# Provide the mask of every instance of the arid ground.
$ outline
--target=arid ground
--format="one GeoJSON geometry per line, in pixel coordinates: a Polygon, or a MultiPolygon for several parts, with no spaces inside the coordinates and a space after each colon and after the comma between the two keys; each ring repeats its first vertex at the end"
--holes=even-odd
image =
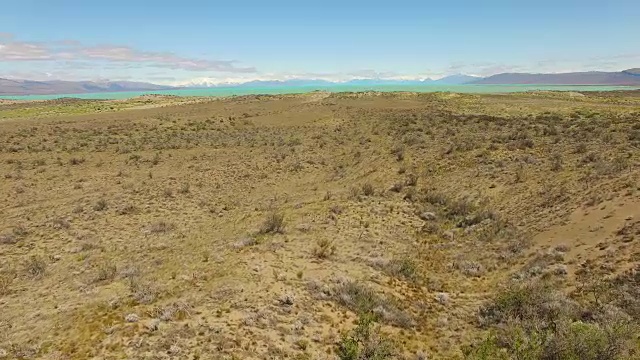
{"type": "Polygon", "coordinates": [[[249,96],[223,99],[150,97],[121,101],[62,100],[42,102],[5,102],[0,105],[0,359],[627,359],[639,356],[640,286],[640,92],[582,93],[541,92],[501,95],[319,92],[301,95],[249,96]]]}

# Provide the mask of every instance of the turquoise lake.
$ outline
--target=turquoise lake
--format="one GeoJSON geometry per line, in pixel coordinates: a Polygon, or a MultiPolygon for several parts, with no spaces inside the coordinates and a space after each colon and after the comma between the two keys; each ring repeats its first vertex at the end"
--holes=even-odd
{"type": "Polygon", "coordinates": [[[522,92],[538,90],[565,91],[603,91],[640,89],[640,87],[616,86],[554,85],[412,85],[388,85],[370,86],[337,85],[333,86],[295,86],[291,87],[285,86],[259,87],[220,87],[189,89],[179,89],[152,91],[111,92],[72,94],[38,95],[6,96],[0,96],[0,99],[33,100],[45,100],[69,97],[88,99],[126,99],[148,94],[153,94],[183,96],[203,96],[220,97],[238,95],[307,93],[318,90],[333,92],[378,91],[385,92],[401,91],[418,92],[447,92],[470,93],[503,93],[522,92]]]}

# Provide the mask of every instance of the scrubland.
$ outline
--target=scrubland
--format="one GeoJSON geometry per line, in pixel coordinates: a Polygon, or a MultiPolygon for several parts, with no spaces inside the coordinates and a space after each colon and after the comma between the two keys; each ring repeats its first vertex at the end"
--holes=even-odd
{"type": "Polygon", "coordinates": [[[640,92],[578,93],[545,92],[501,95],[386,93],[316,93],[298,95],[248,96],[222,99],[153,97],[123,101],[65,100],[0,104],[0,358],[37,359],[625,359],[640,357],[640,92]]]}

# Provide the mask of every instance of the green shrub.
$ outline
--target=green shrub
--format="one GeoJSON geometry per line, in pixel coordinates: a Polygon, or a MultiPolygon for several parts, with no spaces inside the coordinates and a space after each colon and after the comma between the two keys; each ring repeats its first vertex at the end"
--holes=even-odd
{"type": "Polygon", "coordinates": [[[637,341],[638,327],[631,317],[612,306],[595,308],[590,304],[582,305],[569,299],[546,283],[531,283],[515,286],[497,295],[492,302],[480,309],[481,325],[490,326],[491,331],[485,338],[476,344],[462,348],[467,359],[487,360],[491,359],[590,360],[618,360],[636,358],[640,353],[640,347],[637,341]]]}
{"type": "Polygon", "coordinates": [[[392,342],[382,337],[377,328],[373,328],[374,322],[374,317],[367,315],[363,315],[359,318],[357,327],[349,333],[344,336],[337,347],[337,355],[340,360],[382,360],[395,358],[395,352],[392,342]]]}

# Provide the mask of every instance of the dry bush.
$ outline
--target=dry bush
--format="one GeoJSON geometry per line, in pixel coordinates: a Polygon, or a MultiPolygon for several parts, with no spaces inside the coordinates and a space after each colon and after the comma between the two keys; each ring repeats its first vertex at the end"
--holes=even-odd
{"type": "Polygon", "coordinates": [[[397,145],[392,148],[391,152],[395,157],[398,162],[404,160],[405,154],[405,149],[403,145],[397,145]]]}
{"type": "Polygon", "coordinates": [[[107,209],[108,205],[107,201],[104,199],[100,199],[94,204],[93,209],[95,211],[103,211],[107,209]]]}
{"type": "Polygon", "coordinates": [[[18,237],[13,234],[2,234],[4,235],[0,235],[0,245],[11,245],[15,244],[19,241],[19,237],[18,237]]]}
{"type": "Polygon", "coordinates": [[[409,174],[406,179],[405,184],[407,186],[416,186],[418,181],[418,176],[414,174],[409,174]]]}
{"type": "Polygon", "coordinates": [[[361,189],[364,196],[372,196],[375,194],[375,190],[374,186],[370,183],[366,183],[362,185],[361,189]]]}
{"type": "Polygon", "coordinates": [[[178,301],[163,307],[155,307],[150,313],[151,316],[167,322],[170,321],[178,321],[183,320],[191,316],[191,314],[193,307],[186,302],[182,301],[178,301]]]}
{"type": "Polygon", "coordinates": [[[36,255],[32,255],[24,264],[26,273],[30,276],[36,278],[41,277],[45,274],[47,267],[47,263],[44,258],[36,255]]]}
{"type": "Polygon", "coordinates": [[[12,233],[17,237],[23,237],[27,235],[28,235],[28,231],[26,227],[22,225],[17,225],[17,226],[13,228],[12,233]]]}
{"type": "Polygon", "coordinates": [[[358,314],[366,314],[390,324],[404,328],[410,328],[416,325],[410,315],[400,310],[390,301],[384,297],[379,295],[371,288],[354,281],[346,281],[333,289],[332,297],[334,301],[343,306],[358,314]]]}
{"type": "Polygon", "coordinates": [[[158,234],[167,233],[173,230],[175,227],[174,225],[163,220],[152,223],[148,228],[147,231],[152,234],[158,234]]]}
{"type": "Polygon", "coordinates": [[[551,170],[554,171],[558,171],[562,170],[563,166],[563,161],[562,154],[558,153],[554,153],[551,158],[551,170]]]}
{"type": "Polygon", "coordinates": [[[151,304],[158,298],[160,293],[156,286],[149,282],[143,281],[137,276],[130,276],[129,279],[129,287],[130,295],[135,302],[139,304],[151,304]]]}
{"type": "Polygon", "coordinates": [[[403,182],[396,182],[390,189],[391,191],[396,192],[398,193],[402,191],[405,185],[403,182]]]}
{"type": "Polygon", "coordinates": [[[10,293],[12,284],[17,275],[14,271],[1,271],[0,274],[0,296],[5,295],[10,293]]]}
{"type": "Polygon", "coordinates": [[[178,191],[181,194],[188,194],[190,191],[190,184],[188,183],[184,183],[180,188],[178,191]]]}
{"type": "Polygon", "coordinates": [[[116,277],[117,273],[117,269],[116,265],[110,264],[103,264],[98,267],[98,269],[97,273],[94,279],[94,282],[112,281],[116,277]]]}
{"type": "Polygon", "coordinates": [[[313,251],[314,256],[320,259],[325,259],[333,255],[336,251],[336,246],[333,241],[325,238],[317,240],[316,246],[313,251]]]}
{"type": "Polygon", "coordinates": [[[273,212],[268,214],[260,228],[260,233],[265,234],[273,234],[278,233],[282,234],[285,230],[285,225],[284,214],[279,212],[273,212]]]}
{"type": "Polygon", "coordinates": [[[74,157],[70,158],[69,161],[68,161],[70,165],[77,165],[81,164],[85,162],[85,159],[83,158],[77,158],[74,157]]]}
{"type": "Polygon", "coordinates": [[[256,238],[252,237],[248,236],[250,237],[244,237],[231,245],[235,249],[240,249],[251,246],[255,245],[258,243],[256,238]]]}
{"type": "Polygon", "coordinates": [[[329,210],[332,214],[338,215],[341,214],[344,210],[340,205],[336,204],[335,204],[331,206],[329,210]]]}
{"type": "Polygon", "coordinates": [[[399,258],[395,258],[390,261],[386,262],[382,262],[374,264],[375,267],[379,268],[391,276],[413,282],[416,282],[420,280],[420,276],[418,270],[418,266],[416,262],[412,259],[407,257],[403,257],[399,258]]]}
{"type": "Polygon", "coordinates": [[[467,198],[458,199],[450,202],[447,206],[447,214],[449,217],[466,216],[470,214],[475,210],[475,206],[473,202],[467,198]]]}
{"type": "Polygon", "coordinates": [[[431,190],[428,190],[424,195],[424,201],[425,201],[430,204],[434,205],[445,206],[450,202],[449,197],[443,193],[431,190]]]}
{"type": "Polygon", "coordinates": [[[128,215],[137,213],[139,211],[137,207],[136,206],[131,204],[127,204],[120,207],[116,210],[116,214],[119,215],[128,215]]]}

